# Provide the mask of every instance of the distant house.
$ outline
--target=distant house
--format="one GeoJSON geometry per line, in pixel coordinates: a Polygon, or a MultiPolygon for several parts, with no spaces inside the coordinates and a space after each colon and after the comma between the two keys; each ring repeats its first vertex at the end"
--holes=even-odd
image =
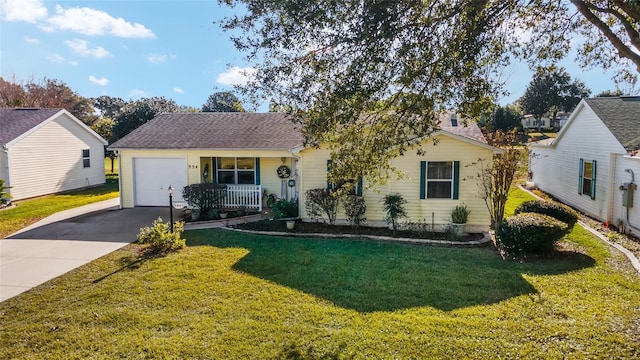
{"type": "Polygon", "coordinates": [[[9,192],[13,200],[17,200],[104,184],[104,147],[108,143],[101,137],[66,110],[62,109],[10,108],[0,110],[0,144],[2,148],[0,155],[0,176],[10,188],[9,192]]]}
{"type": "Polygon", "coordinates": [[[524,116],[521,123],[523,128],[533,130],[542,129],[553,128],[557,130],[562,128],[567,122],[570,114],[562,112],[556,115],[555,123],[553,123],[552,119],[548,117],[543,117],[539,120],[536,120],[533,115],[529,114],[524,116]]]}
{"type": "MultiPolygon", "coordinates": [[[[189,114],[161,114],[109,147],[118,153],[121,184],[121,207],[148,206],[167,206],[169,185],[180,190],[188,184],[203,182],[215,182],[228,185],[229,201],[238,206],[261,209],[261,197],[265,194],[274,194],[279,198],[298,200],[303,220],[310,220],[304,207],[306,190],[317,188],[331,187],[327,180],[328,163],[330,156],[326,146],[319,149],[305,147],[302,134],[285,114],[273,113],[193,113],[189,114]]],[[[490,217],[483,200],[477,196],[478,188],[473,175],[478,171],[469,165],[481,157],[491,160],[496,149],[488,145],[477,125],[460,126],[444,115],[440,130],[424,142],[427,155],[422,157],[410,152],[394,160],[394,165],[407,174],[407,179],[396,181],[376,189],[367,189],[367,178],[359,182],[357,192],[364,196],[367,206],[367,224],[382,225],[384,216],[380,199],[387,193],[401,193],[408,201],[407,207],[409,219],[439,226],[449,223],[449,212],[458,204],[465,203],[471,210],[468,226],[470,230],[487,230],[490,224],[490,217]],[[433,147],[433,138],[437,139],[438,145],[433,147]]],[[[340,211],[338,219],[344,221],[346,216],[340,211]]],[[[174,192],[174,199],[179,202],[182,198],[174,192]]]]}
{"type": "Polygon", "coordinates": [[[637,190],[624,190],[630,184],[634,185],[640,182],[640,117],[640,97],[601,97],[582,100],[568,119],[567,123],[550,144],[537,143],[531,145],[530,168],[534,185],[563,202],[598,220],[622,227],[633,234],[640,235],[640,197],[636,195],[637,190]]]}

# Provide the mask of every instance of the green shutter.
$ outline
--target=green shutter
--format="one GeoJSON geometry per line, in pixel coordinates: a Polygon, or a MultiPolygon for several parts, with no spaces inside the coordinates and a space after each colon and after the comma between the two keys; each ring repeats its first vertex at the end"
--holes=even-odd
{"type": "Polygon", "coordinates": [[[453,195],[453,199],[456,200],[459,198],[459,181],[460,161],[454,161],[454,168],[453,195]]]}
{"type": "Polygon", "coordinates": [[[361,176],[359,176],[358,179],[356,193],[357,196],[362,196],[363,192],[363,177],[361,176]]]}
{"type": "Polygon", "coordinates": [[[596,195],[596,172],[597,164],[596,160],[592,160],[592,164],[591,185],[591,199],[595,199],[596,195]]]}
{"type": "Polygon", "coordinates": [[[420,199],[426,199],[426,161],[421,161],[420,164],[420,199]]]}
{"type": "Polygon", "coordinates": [[[583,177],[584,161],[581,157],[579,160],[579,181],[578,194],[582,194],[583,181],[583,177]]]}
{"type": "Polygon", "coordinates": [[[213,184],[217,184],[218,180],[217,175],[217,159],[216,157],[212,157],[211,159],[212,163],[211,172],[212,170],[212,176],[211,174],[212,182],[213,184]]]}
{"type": "Polygon", "coordinates": [[[255,158],[255,183],[256,185],[260,185],[260,158],[255,158]]]}
{"type": "Polygon", "coordinates": [[[333,185],[328,179],[330,171],[331,171],[332,161],[330,158],[328,161],[327,159],[327,188],[328,190],[332,190],[333,189],[333,185]]]}

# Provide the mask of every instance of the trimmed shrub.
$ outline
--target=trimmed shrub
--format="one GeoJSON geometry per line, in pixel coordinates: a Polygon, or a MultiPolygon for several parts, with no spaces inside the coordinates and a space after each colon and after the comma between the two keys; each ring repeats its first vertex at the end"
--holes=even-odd
{"type": "Polygon", "coordinates": [[[552,201],[536,200],[530,200],[519,205],[515,210],[515,214],[526,213],[537,213],[547,215],[565,223],[568,225],[567,231],[570,231],[578,220],[578,214],[572,209],[564,205],[552,201]]]}
{"type": "Polygon", "coordinates": [[[554,250],[555,243],[563,237],[566,233],[568,228],[567,224],[552,217],[543,214],[535,213],[522,213],[506,219],[501,223],[496,232],[496,236],[501,248],[509,254],[514,255],[541,254],[551,252],[554,250]]]}
{"type": "Polygon", "coordinates": [[[335,224],[339,199],[336,193],[328,189],[318,188],[316,189],[310,189],[305,192],[305,207],[308,214],[312,219],[322,218],[326,215],[331,225],[335,224]]]}
{"type": "Polygon", "coordinates": [[[184,222],[176,222],[174,225],[174,231],[171,232],[169,223],[164,223],[160,217],[154,221],[151,227],[147,227],[141,228],[136,241],[141,244],[145,244],[149,245],[148,249],[153,253],[159,253],[164,254],[172,251],[176,251],[182,248],[186,245],[186,240],[181,238],[181,234],[184,229],[184,222]]]}
{"type": "Polygon", "coordinates": [[[182,196],[192,210],[196,210],[199,214],[199,219],[206,219],[216,215],[223,209],[225,196],[226,196],[226,185],[222,185],[211,183],[199,183],[185,186],[182,191],[182,196]]]}
{"type": "Polygon", "coordinates": [[[364,216],[366,209],[365,199],[361,196],[355,195],[347,195],[343,200],[343,205],[347,219],[349,223],[357,227],[367,220],[364,216]]]}

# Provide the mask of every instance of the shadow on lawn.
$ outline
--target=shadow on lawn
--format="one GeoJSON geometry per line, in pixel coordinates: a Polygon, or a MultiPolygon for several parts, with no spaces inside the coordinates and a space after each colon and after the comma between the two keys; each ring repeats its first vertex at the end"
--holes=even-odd
{"type": "Polygon", "coordinates": [[[494,303],[520,295],[538,292],[521,274],[542,275],[561,274],[593,266],[596,262],[590,257],[576,252],[564,252],[554,259],[536,261],[532,263],[521,263],[502,260],[492,248],[459,249],[348,240],[296,239],[251,235],[218,230],[188,231],[186,238],[189,246],[208,245],[219,247],[235,247],[248,249],[249,253],[234,265],[233,269],[314,295],[333,302],[338,306],[362,312],[391,311],[424,306],[429,306],[445,311],[472,306],[494,303]]]}

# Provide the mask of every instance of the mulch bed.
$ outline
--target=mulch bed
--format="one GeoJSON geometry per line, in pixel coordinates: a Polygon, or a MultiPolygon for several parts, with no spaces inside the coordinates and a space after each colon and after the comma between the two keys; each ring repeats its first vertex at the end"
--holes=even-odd
{"type": "MultiPolygon", "coordinates": [[[[302,233],[316,233],[334,235],[350,234],[357,235],[382,236],[400,238],[425,239],[436,240],[452,240],[448,233],[434,232],[425,233],[403,230],[398,231],[395,235],[392,230],[388,228],[376,227],[368,227],[364,226],[356,227],[348,225],[331,225],[319,222],[307,222],[297,221],[293,230],[287,230],[286,221],[266,220],[235,225],[234,228],[246,230],[259,231],[302,233]]],[[[464,242],[480,240],[484,238],[484,234],[478,233],[464,234],[454,241],[464,242]]]]}

